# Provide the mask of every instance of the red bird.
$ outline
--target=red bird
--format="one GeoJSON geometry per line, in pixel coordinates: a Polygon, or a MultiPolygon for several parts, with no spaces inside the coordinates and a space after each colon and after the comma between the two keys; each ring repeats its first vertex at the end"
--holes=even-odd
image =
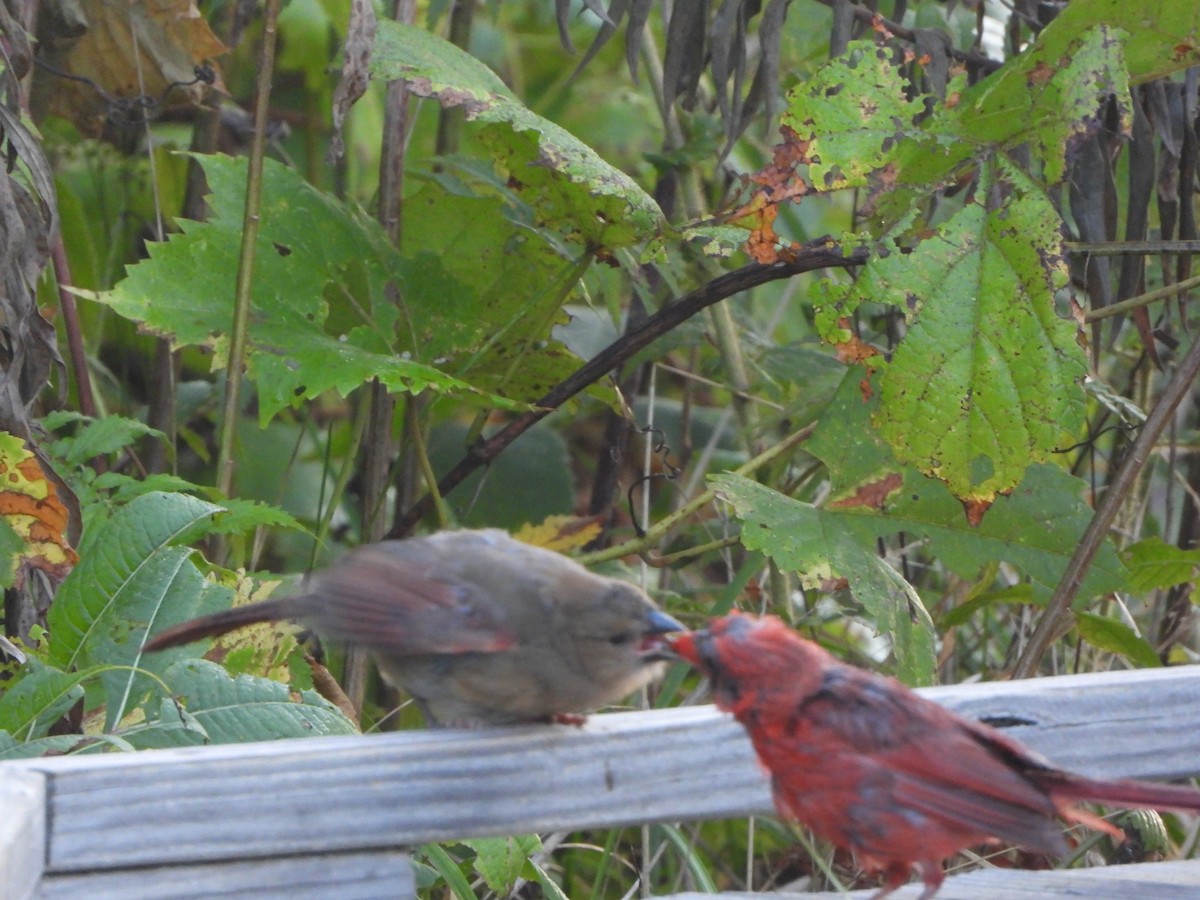
{"type": "Polygon", "coordinates": [[[1200,811],[1200,789],[1125,780],[1096,780],[1055,769],[1048,762],[995,729],[958,716],[891,679],[841,663],[816,644],[800,637],[777,618],[735,614],[713,620],[706,629],[667,638],[674,651],[710,678],[716,706],[733,714],[748,732],[762,765],[771,773],[774,802],[782,817],[807,825],[817,835],[855,853],[866,869],[883,872],[884,884],[876,899],[904,884],[916,866],[925,884],[922,900],[932,897],[943,882],[942,860],[967,847],[987,843],[1015,843],[1055,856],[1067,851],[1057,816],[1122,836],[1115,826],[1072,805],[1087,800],[1114,805],[1200,811]]]}

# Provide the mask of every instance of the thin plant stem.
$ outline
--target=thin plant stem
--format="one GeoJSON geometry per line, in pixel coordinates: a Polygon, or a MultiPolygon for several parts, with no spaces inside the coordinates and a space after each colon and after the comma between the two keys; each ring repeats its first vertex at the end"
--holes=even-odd
{"type": "Polygon", "coordinates": [[[277,21],[282,0],[267,0],[264,6],[262,42],[258,65],[257,93],[254,114],[254,129],[248,163],[247,185],[242,238],[236,284],[233,322],[231,326],[225,389],[222,404],[216,487],[225,496],[231,495],[234,472],[234,439],[240,417],[239,401],[247,343],[248,329],[251,307],[256,245],[260,227],[263,164],[266,145],[266,132],[277,36],[277,21]]]}
{"type": "Polygon", "coordinates": [[[1053,595],[1015,665],[1014,678],[1032,677],[1039,667],[1043,657],[1054,641],[1089,568],[1114,519],[1135,484],[1164,429],[1171,420],[1177,407],[1192,386],[1200,372],[1200,337],[1196,337],[1144,424],[1112,481],[1109,485],[1063,574],[1053,595]]]}
{"type": "MultiPolygon", "coordinates": [[[[625,334],[596,355],[533,404],[534,408],[520,415],[497,433],[469,447],[466,455],[438,483],[444,497],[478,468],[489,463],[522,434],[544,417],[649,345],[707,307],[744,290],[804,272],[830,267],[844,268],[863,264],[867,258],[867,250],[859,248],[848,256],[842,255],[831,240],[821,239],[810,243],[789,260],[769,265],[753,264],[723,275],[659,310],[636,331],[625,334]]],[[[432,509],[433,502],[428,493],[399,515],[389,534],[403,535],[432,509]]]]}
{"type": "MultiPolygon", "coordinates": [[[[581,564],[589,565],[645,551],[676,525],[705,507],[716,499],[716,492],[708,488],[687,503],[646,530],[645,536],[589,554],[584,554],[578,558],[581,564]]],[[[794,447],[808,438],[815,429],[815,425],[810,424],[780,441],[735,470],[733,474],[745,476],[790,452],[794,447]]]]}

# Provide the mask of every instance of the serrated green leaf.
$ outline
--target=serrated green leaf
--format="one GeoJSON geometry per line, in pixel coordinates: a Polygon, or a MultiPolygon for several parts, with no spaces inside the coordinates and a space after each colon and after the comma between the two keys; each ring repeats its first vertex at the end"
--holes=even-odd
{"type": "Polygon", "coordinates": [[[865,606],[880,632],[891,639],[897,664],[897,674],[906,684],[932,684],[935,668],[933,623],[914,589],[876,554],[873,547],[848,528],[845,515],[833,514],[788,497],[748,479],[733,475],[716,475],[710,479],[719,496],[731,504],[743,525],[741,540],[746,547],[766,553],[782,568],[799,574],[805,587],[816,588],[833,579],[846,578],[856,598],[865,606]]]}
{"type": "MultiPolygon", "coordinates": [[[[864,546],[872,546],[876,539],[901,532],[926,537],[940,560],[963,578],[974,578],[983,569],[1001,560],[1017,566],[1033,581],[1034,601],[1048,599],[1092,518],[1092,511],[1082,499],[1089,486],[1048,463],[1030,466],[1020,484],[1007,495],[998,496],[976,525],[971,524],[962,503],[940,482],[899,464],[872,423],[880,401],[874,380],[864,384],[859,373],[852,369],[805,448],[828,466],[834,486],[825,508],[826,515],[846,515],[845,527],[852,529],[864,546]]],[[[1079,589],[1078,603],[1127,587],[1127,574],[1111,543],[1102,544],[1079,589]]]]}
{"type": "Polygon", "coordinates": [[[808,180],[816,190],[827,191],[868,184],[868,175],[894,157],[898,144],[904,140],[916,141],[942,158],[947,155],[927,146],[930,137],[917,121],[926,111],[926,97],[909,98],[910,82],[893,61],[893,49],[865,40],[851,42],[845,54],[823,66],[814,76],[793,88],[788,94],[789,106],[781,121],[796,134],[788,141],[798,143],[808,164],[808,180]]]}
{"type": "MultiPolygon", "coordinates": [[[[562,348],[542,347],[578,275],[579,261],[565,259],[535,234],[507,220],[499,200],[454,196],[432,183],[405,202],[408,214],[423,221],[407,238],[404,258],[391,246],[378,223],[351,210],[305,183],[298,173],[268,160],[264,168],[261,229],[257,246],[247,371],[258,387],[262,424],[284,407],[333,389],[344,394],[377,376],[391,391],[443,390],[475,403],[510,409],[537,398],[580,364],[562,348]],[[389,281],[399,285],[399,305],[385,291],[389,281]]],[[[220,156],[203,156],[214,215],[204,223],[184,222],[183,232],[149,248],[150,258],[134,266],[113,290],[93,297],[176,344],[211,348],[216,366],[224,363],[240,247],[246,161],[220,156]]]]}
{"type": "Polygon", "coordinates": [[[1148,538],[1125,547],[1122,556],[1129,570],[1130,590],[1136,594],[1144,594],[1157,589],[1164,589],[1193,580],[1200,565],[1200,550],[1186,550],[1166,544],[1160,538],[1148,538]]]}
{"type": "Polygon", "coordinates": [[[44,737],[48,731],[84,694],[80,683],[94,674],[89,671],[66,673],[31,658],[16,680],[5,683],[0,698],[0,730],[29,740],[44,737]]]}
{"type": "MultiPolygon", "coordinates": [[[[260,389],[260,418],[264,423],[285,406],[333,389],[345,394],[376,376],[393,391],[441,390],[473,394],[472,387],[432,367],[402,356],[395,339],[397,308],[386,300],[384,288],[390,277],[403,282],[399,258],[379,226],[305,183],[297,173],[269,159],[264,167],[261,229],[257,246],[247,370],[260,389]]],[[[208,177],[213,214],[206,223],[181,222],[182,231],[162,243],[148,245],[149,258],[132,267],[114,289],[93,297],[179,346],[201,346],[214,351],[214,365],[225,365],[241,241],[246,161],[222,156],[198,156],[208,177]]],[[[509,405],[501,398],[487,398],[495,405],[509,405]]]]}
{"type": "Polygon", "coordinates": [[[147,725],[126,732],[125,738],[137,748],[229,743],[335,735],[358,734],[358,729],[339,709],[314,691],[291,692],[288,686],[268,679],[246,675],[231,677],[220,665],[201,659],[185,659],[173,665],[163,676],[177,702],[159,701],[156,709],[148,710],[147,725]]]}
{"type": "Polygon", "coordinates": [[[95,457],[126,449],[140,437],[151,435],[161,440],[167,440],[164,433],[139,421],[116,415],[107,415],[101,418],[93,419],[78,413],[59,411],[43,417],[42,422],[48,429],[56,430],[67,424],[79,422],[84,424],[77,434],[53,442],[49,448],[51,453],[72,466],[78,466],[95,457]]]}
{"type": "Polygon", "coordinates": [[[141,478],[134,478],[122,473],[109,471],[98,474],[91,484],[95,489],[111,492],[111,498],[115,506],[125,505],[136,497],[155,492],[163,492],[174,493],[200,490],[199,486],[181,477],[164,473],[154,473],[141,478]]]}
{"type": "Polygon", "coordinates": [[[535,835],[492,838],[466,839],[462,843],[475,851],[476,857],[473,863],[475,869],[491,890],[501,894],[509,892],[521,874],[526,862],[530,856],[541,848],[541,840],[535,835]]]}
{"type": "Polygon", "coordinates": [[[1143,638],[1139,636],[1124,622],[1087,612],[1077,612],[1075,616],[1075,624],[1081,636],[1086,642],[1099,649],[1118,654],[1138,666],[1144,668],[1160,667],[1161,663],[1152,646],[1143,638]]]}
{"type": "Polygon", "coordinates": [[[495,74],[480,61],[424,29],[391,21],[380,21],[371,62],[372,75],[382,79],[406,79],[411,93],[437,99],[444,107],[461,109],[468,119],[487,123],[478,137],[507,171],[512,186],[536,211],[539,221],[594,251],[609,251],[651,238],[663,226],[663,215],[654,200],[624,173],[604,162],[587,146],[555,124],[536,115],[519,102],[495,74]]]}
{"type": "Polygon", "coordinates": [[[1107,25],[1094,24],[1073,33],[1054,25],[1044,30],[1032,47],[1009,61],[999,72],[963,93],[957,106],[936,117],[932,127],[959,135],[977,145],[1010,148],[1030,143],[1043,167],[1043,180],[1049,184],[1059,183],[1063,176],[1066,156],[1078,139],[1094,132],[1100,124],[1104,101],[1111,96],[1116,100],[1118,115],[1126,131],[1130,120],[1129,85],[1122,45],[1128,35],[1107,25]]]}
{"type": "MultiPolygon", "coordinates": [[[[586,260],[570,260],[529,230],[508,220],[500,199],[460,196],[432,182],[406,201],[406,215],[421,221],[421,228],[408,231],[404,242],[406,286],[403,296],[403,333],[407,332],[413,358],[436,363],[454,375],[495,393],[532,402],[580,366],[582,361],[552,337],[552,327],[567,321],[562,308],[581,276],[586,260]]],[[[599,384],[588,392],[617,409],[621,403],[610,386],[599,384]]]]}
{"type": "Polygon", "coordinates": [[[1060,254],[1059,217],[1043,195],[1013,169],[999,162],[974,199],[906,256],[896,253],[872,260],[838,303],[820,312],[826,320],[841,318],[867,299],[897,306],[912,324],[880,378],[882,400],[877,413],[878,428],[901,461],[945,482],[958,497],[984,503],[1017,484],[1030,464],[1047,459],[1082,423],[1084,411],[1079,384],[1087,368],[1072,324],[1057,317],[1053,293],[1066,282],[1066,269],[1060,254]],[[993,209],[982,202],[993,189],[1005,191],[1005,199],[993,209]]]}
{"type": "Polygon", "coordinates": [[[1200,64],[1200,6],[1190,0],[1166,0],[1156,3],[1131,3],[1124,0],[1072,0],[1039,36],[1039,44],[1046,46],[1046,58],[1053,64],[1069,59],[1073,43],[1101,22],[1110,30],[1119,29],[1127,33],[1125,54],[1132,82],[1139,84],[1200,64]]]}
{"type": "Polygon", "coordinates": [[[245,533],[259,527],[268,527],[306,532],[304,526],[294,517],[287,512],[273,505],[245,499],[234,498],[221,501],[223,511],[216,515],[206,533],[237,534],[245,533]]]}

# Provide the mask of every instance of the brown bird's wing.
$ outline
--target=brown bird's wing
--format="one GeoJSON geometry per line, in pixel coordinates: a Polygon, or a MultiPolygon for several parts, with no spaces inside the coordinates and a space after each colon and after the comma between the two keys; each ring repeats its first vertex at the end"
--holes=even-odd
{"type": "Polygon", "coordinates": [[[355,550],[338,563],[314,577],[306,595],[296,598],[299,618],[325,637],[399,655],[453,654],[471,652],[493,652],[508,649],[518,639],[501,609],[481,586],[437,578],[429,564],[398,555],[384,545],[368,545],[355,550]]]}
{"type": "Polygon", "coordinates": [[[303,594],[237,607],[172,626],[158,633],[144,648],[149,651],[163,650],[258,622],[285,619],[300,620],[327,639],[360,645],[383,653],[404,656],[504,651],[516,643],[516,635],[501,609],[480,586],[441,579],[432,574],[436,566],[395,551],[400,542],[359,547],[330,568],[313,576],[303,594]]]}
{"type": "MultiPolygon", "coordinates": [[[[968,844],[994,838],[1056,853],[1065,849],[1058,824],[1052,819],[1057,809],[1044,790],[1025,776],[1024,770],[1040,764],[1034,757],[1026,757],[1017,744],[1005,741],[997,748],[967,722],[891,680],[839,664],[825,671],[819,688],[793,711],[794,741],[807,745],[814,754],[828,747],[831,764],[851,767],[860,787],[855,799],[866,819],[876,814],[882,823],[893,817],[908,822],[924,853],[913,858],[941,858],[968,844]]],[[[886,829],[893,851],[895,829],[886,829]]]]}

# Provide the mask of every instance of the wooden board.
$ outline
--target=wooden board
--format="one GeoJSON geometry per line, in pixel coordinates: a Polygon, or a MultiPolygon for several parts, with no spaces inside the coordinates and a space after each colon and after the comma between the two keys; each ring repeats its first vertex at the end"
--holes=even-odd
{"type": "MultiPolygon", "coordinates": [[[[1093,900],[1196,900],[1200,895],[1200,861],[1181,861],[1058,871],[1027,871],[1007,869],[982,869],[962,875],[948,877],[935,900],[1032,900],[1036,898],[1072,897],[1093,900]]],[[[873,889],[845,893],[798,893],[781,891],[777,893],[732,892],[718,895],[725,900],[865,900],[874,894],[873,889]]],[[[889,895],[888,900],[917,900],[923,887],[914,882],[889,895]]],[[[659,898],[659,900],[712,900],[712,894],[684,893],[659,898]]]]}
{"type": "Polygon", "coordinates": [[[206,897],[303,900],[399,900],[415,896],[411,859],[403,852],[330,854],[202,865],[110,870],[106,872],[51,876],[44,879],[36,897],[40,900],[175,900],[182,897],[206,897]]]}
{"type": "Polygon", "coordinates": [[[31,896],[42,875],[45,858],[46,811],[45,778],[36,772],[0,769],[0,897],[4,900],[19,900],[31,896]]]}
{"type": "MultiPolygon", "coordinates": [[[[771,813],[768,784],[739,725],[709,706],[647,712],[594,716],[584,728],[565,726],[435,731],[47,759],[0,764],[0,784],[19,771],[42,772],[49,781],[48,873],[60,873],[329,853],[386,851],[426,841],[771,813]]],[[[1167,778],[1200,773],[1200,667],[1177,668],[931,689],[925,694],[971,715],[1021,724],[1006,730],[1061,764],[1090,774],[1167,778]]]]}

